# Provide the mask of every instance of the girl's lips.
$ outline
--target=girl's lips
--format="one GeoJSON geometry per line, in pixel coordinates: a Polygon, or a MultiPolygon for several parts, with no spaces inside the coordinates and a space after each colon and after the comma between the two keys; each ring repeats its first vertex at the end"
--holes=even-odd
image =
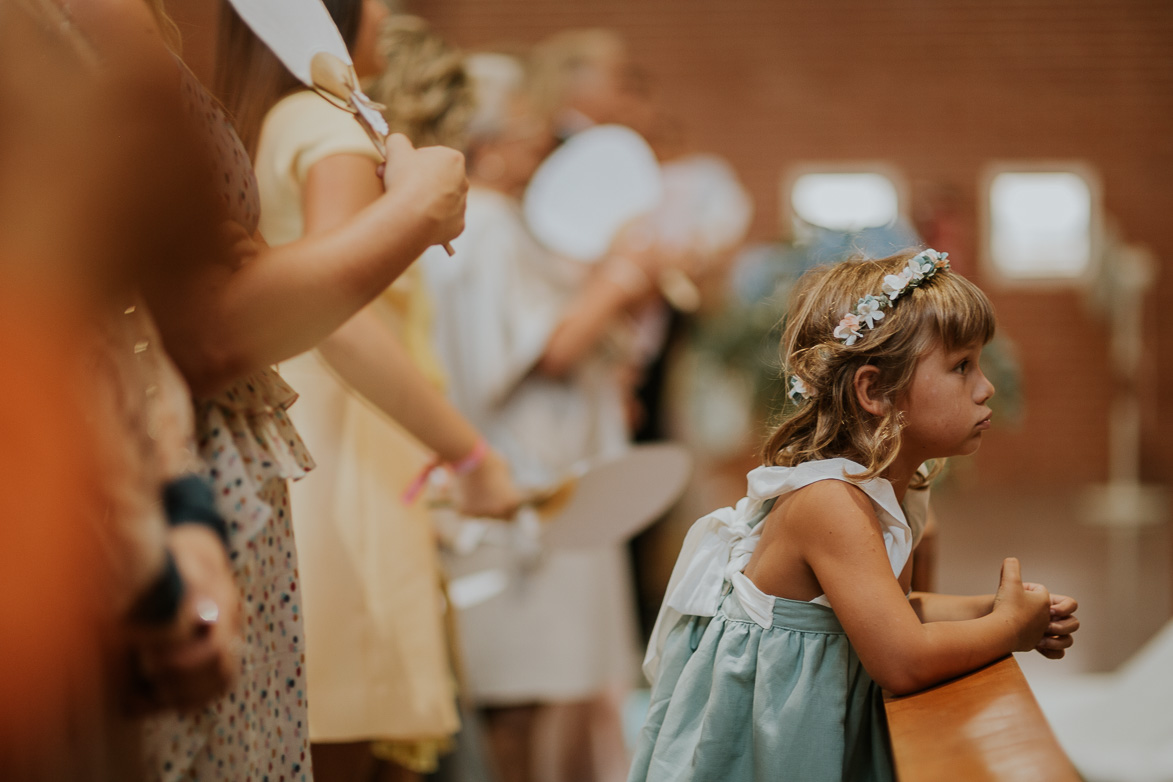
{"type": "Polygon", "coordinates": [[[980,430],[986,430],[990,428],[991,424],[991,417],[987,417],[981,421],[975,427],[980,430]]]}

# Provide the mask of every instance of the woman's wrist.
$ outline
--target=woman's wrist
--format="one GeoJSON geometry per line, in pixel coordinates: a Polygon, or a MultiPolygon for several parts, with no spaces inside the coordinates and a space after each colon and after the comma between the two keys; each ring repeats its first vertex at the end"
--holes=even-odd
{"type": "Polygon", "coordinates": [[[485,461],[490,452],[488,444],[483,437],[478,437],[473,447],[466,455],[455,461],[448,462],[446,466],[458,475],[465,475],[478,469],[485,461]]]}
{"type": "Polygon", "coordinates": [[[438,455],[426,465],[407,487],[401,498],[405,504],[410,504],[415,501],[426,486],[429,478],[435,470],[446,469],[458,477],[470,475],[482,467],[491,451],[483,437],[478,436],[472,448],[456,459],[450,460],[438,455]]]}

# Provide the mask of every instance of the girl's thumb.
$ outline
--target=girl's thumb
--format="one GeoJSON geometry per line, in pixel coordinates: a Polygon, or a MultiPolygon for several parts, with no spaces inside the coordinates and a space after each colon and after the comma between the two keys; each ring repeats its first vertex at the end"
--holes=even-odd
{"type": "Polygon", "coordinates": [[[1004,559],[1002,566],[1000,584],[1002,586],[1013,586],[1022,587],[1020,564],[1017,558],[1011,557],[1004,559]]]}

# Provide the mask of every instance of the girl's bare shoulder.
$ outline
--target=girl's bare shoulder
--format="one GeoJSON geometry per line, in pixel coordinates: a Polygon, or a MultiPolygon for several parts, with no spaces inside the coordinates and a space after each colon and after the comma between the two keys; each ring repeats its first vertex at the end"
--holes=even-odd
{"type": "Polygon", "coordinates": [[[792,492],[776,504],[770,515],[784,526],[803,536],[841,534],[853,528],[861,530],[878,528],[879,522],[868,495],[859,487],[847,481],[835,479],[826,479],[814,482],[792,492]]]}

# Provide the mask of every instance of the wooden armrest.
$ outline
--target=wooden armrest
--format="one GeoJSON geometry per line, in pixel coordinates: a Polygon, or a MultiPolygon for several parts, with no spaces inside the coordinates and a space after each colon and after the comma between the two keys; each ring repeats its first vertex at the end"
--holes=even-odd
{"type": "Polygon", "coordinates": [[[902,782],[994,782],[1016,781],[1080,782],[1080,777],[1056,740],[1015,659],[1011,656],[957,679],[911,695],[896,697],[885,693],[885,704],[897,777],[902,782]]]}

